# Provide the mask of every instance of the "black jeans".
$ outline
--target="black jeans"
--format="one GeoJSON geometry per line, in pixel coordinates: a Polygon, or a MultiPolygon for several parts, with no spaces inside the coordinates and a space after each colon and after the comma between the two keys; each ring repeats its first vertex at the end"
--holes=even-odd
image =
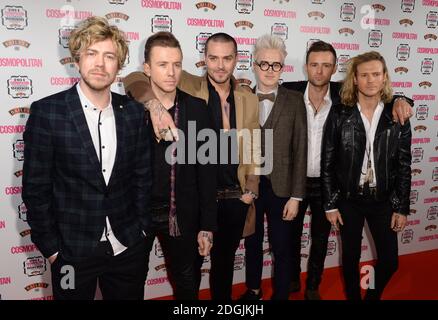
{"type": "Polygon", "coordinates": [[[292,250],[293,263],[292,270],[292,279],[295,281],[300,281],[301,265],[301,238],[303,227],[303,223],[307,207],[310,206],[311,214],[311,244],[307,270],[307,275],[306,288],[310,290],[317,290],[321,282],[327,250],[328,240],[331,230],[331,226],[326,217],[322,202],[321,185],[321,178],[308,177],[306,185],[306,196],[300,204],[299,211],[296,221],[295,228],[292,234],[293,239],[292,250]]]}
{"type": "Polygon", "coordinates": [[[146,249],[146,242],[144,238],[135,245],[116,256],[113,256],[112,247],[108,241],[103,242],[99,242],[98,246],[91,256],[83,261],[76,263],[69,262],[64,259],[61,251],[51,267],[54,300],[94,300],[96,289],[98,282],[104,300],[144,300],[144,287],[146,278],[148,261],[148,253],[146,249]]]}
{"type": "Polygon", "coordinates": [[[161,246],[164,254],[166,268],[170,282],[173,288],[174,296],[175,300],[198,300],[198,295],[201,276],[201,268],[204,258],[200,256],[198,252],[197,233],[186,233],[177,237],[173,237],[169,235],[168,219],[163,221],[153,221],[146,237],[147,247],[148,254],[152,249],[155,237],[158,237],[161,246]]]}
{"type": "Polygon", "coordinates": [[[342,242],[342,258],[343,270],[347,299],[352,300],[361,300],[359,263],[361,255],[361,249],[362,235],[365,219],[367,222],[376,248],[377,256],[377,262],[375,266],[375,289],[368,289],[366,298],[371,299],[380,299],[385,287],[398,267],[398,252],[397,233],[391,229],[392,208],[389,201],[378,202],[372,198],[356,198],[358,199],[340,200],[338,204],[338,208],[341,214],[344,224],[340,229],[342,242]]]}
{"type": "Polygon", "coordinates": [[[211,252],[210,287],[212,300],[231,300],[232,289],[234,269],[235,254],[241,240],[247,213],[249,206],[238,199],[220,199],[218,202],[218,228],[214,235],[214,242],[211,252]]]}

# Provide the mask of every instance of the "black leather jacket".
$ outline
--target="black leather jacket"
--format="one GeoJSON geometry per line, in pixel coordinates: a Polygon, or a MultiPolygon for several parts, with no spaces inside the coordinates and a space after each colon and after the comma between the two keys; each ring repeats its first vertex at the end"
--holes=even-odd
{"type": "MultiPolygon", "coordinates": [[[[321,166],[321,175],[323,186],[323,198],[325,211],[337,208],[337,199],[341,198],[345,199],[354,198],[358,191],[366,144],[366,132],[357,106],[336,105],[332,107],[327,119],[322,145],[321,166]]],[[[391,200],[394,212],[409,215],[411,179],[411,154],[410,150],[411,142],[411,130],[409,121],[402,126],[391,119],[392,102],[385,106],[379,121],[373,145],[376,180],[376,200],[391,200]]]]}

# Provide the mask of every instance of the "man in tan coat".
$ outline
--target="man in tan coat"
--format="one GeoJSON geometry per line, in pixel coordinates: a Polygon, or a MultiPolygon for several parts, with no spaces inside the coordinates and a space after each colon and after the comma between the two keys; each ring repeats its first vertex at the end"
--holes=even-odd
{"type": "MultiPolygon", "coordinates": [[[[218,300],[231,300],[235,253],[237,249],[245,227],[254,227],[249,224],[245,225],[248,210],[258,195],[258,169],[260,154],[260,145],[255,136],[255,130],[259,130],[258,100],[255,95],[237,86],[232,76],[237,60],[237,45],[234,38],[224,33],[218,33],[211,36],[207,41],[205,47],[205,60],[207,67],[207,75],[199,77],[183,72],[179,85],[179,89],[206,101],[217,136],[218,146],[215,157],[218,163],[217,191],[218,209],[218,230],[214,235],[214,243],[211,253],[210,285],[212,298],[218,300]]],[[[137,100],[144,103],[150,100],[149,81],[145,74],[137,72],[129,75],[125,78],[124,83],[126,92],[137,100]]],[[[175,129],[174,124],[164,108],[160,104],[152,103],[148,105],[157,138],[165,138],[169,133],[168,129],[175,129]]],[[[176,131],[172,130],[174,137],[177,138],[176,131]]]]}

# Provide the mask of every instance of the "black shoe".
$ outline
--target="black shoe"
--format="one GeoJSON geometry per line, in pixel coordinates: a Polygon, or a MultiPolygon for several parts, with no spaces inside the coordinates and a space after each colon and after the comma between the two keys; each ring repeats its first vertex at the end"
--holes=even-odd
{"type": "Polygon", "coordinates": [[[321,300],[321,297],[318,290],[312,290],[306,289],[305,292],[304,296],[305,300],[321,300]]]}
{"type": "Polygon", "coordinates": [[[299,280],[295,281],[294,279],[291,283],[290,288],[290,292],[292,293],[299,292],[301,289],[301,285],[299,280]]]}
{"type": "Polygon", "coordinates": [[[243,301],[251,301],[264,300],[262,299],[263,295],[261,289],[258,294],[253,291],[254,290],[248,289],[247,290],[238,300],[243,301]]]}

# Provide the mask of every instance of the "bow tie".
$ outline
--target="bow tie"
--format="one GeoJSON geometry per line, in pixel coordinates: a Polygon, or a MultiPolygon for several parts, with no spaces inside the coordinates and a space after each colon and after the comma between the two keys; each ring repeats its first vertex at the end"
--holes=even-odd
{"type": "Polygon", "coordinates": [[[274,103],[275,99],[275,93],[272,92],[268,94],[258,93],[257,94],[257,95],[259,99],[259,101],[262,101],[266,99],[269,100],[274,103]]]}

